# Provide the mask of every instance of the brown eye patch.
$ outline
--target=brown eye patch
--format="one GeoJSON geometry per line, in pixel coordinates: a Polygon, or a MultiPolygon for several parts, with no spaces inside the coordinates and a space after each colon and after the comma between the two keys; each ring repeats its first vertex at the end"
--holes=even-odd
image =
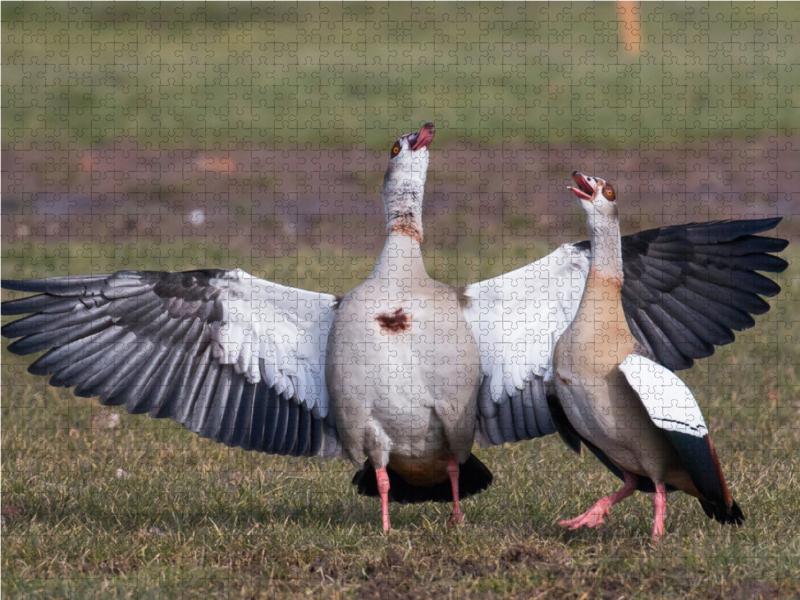
{"type": "Polygon", "coordinates": [[[395,143],[391,150],[391,156],[395,156],[399,153],[401,148],[399,143],[395,143]]]}
{"type": "Polygon", "coordinates": [[[603,193],[606,198],[611,201],[615,201],[616,197],[615,191],[611,184],[606,184],[603,188],[603,193]]]}

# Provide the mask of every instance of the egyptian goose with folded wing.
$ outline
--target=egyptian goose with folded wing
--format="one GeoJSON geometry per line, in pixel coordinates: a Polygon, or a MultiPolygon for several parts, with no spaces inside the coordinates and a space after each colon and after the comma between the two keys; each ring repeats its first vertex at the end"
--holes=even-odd
{"type": "Polygon", "coordinates": [[[635,337],[628,323],[622,303],[623,259],[616,194],[612,185],[599,178],[587,177],[577,172],[572,175],[577,185],[573,190],[586,214],[591,237],[592,256],[588,277],[576,315],[556,344],[553,362],[556,397],[551,399],[551,410],[557,428],[567,440],[579,439],[613,472],[624,480],[624,486],[617,492],[600,500],[581,516],[558,523],[568,529],[600,526],[610,507],[634,493],[637,489],[654,492],[655,520],[653,531],[654,540],[663,534],[668,490],[680,490],[697,498],[708,515],[723,523],[741,524],[745,517],[730,492],[697,402],[685,384],[668,369],[655,361],[655,354],[635,337]]]}

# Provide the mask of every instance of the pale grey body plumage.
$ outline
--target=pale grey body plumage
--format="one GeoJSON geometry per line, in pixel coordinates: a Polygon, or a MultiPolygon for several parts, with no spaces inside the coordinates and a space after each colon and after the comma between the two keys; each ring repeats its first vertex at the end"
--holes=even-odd
{"type": "Polygon", "coordinates": [[[421,484],[444,480],[447,458],[452,453],[461,464],[467,459],[473,444],[477,415],[477,393],[481,375],[480,355],[469,324],[465,319],[456,289],[431,279],[426,272],[418,243],[410,236],[392,232],[373,271],[365,281],[342,299],[329,339],[326,376],[343,449],[353,463],[359,467],[365,454],[377,469],[389,464],[412,483],[421,484]],[[395,331],[380,322],[381,315],[392,317],[396,315],[403,321],[395,331]]]}

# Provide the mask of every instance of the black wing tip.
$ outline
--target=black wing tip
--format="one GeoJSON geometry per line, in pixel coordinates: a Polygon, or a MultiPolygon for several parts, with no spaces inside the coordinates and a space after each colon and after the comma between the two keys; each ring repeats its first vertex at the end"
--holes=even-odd
{"type": "Polygon", "coordinates": [[[637,232],[623,237],[623,253],[626,244],[647,242],[652,242],[660,234],[668,236],[677,232],[682,232],[694,243],[708,244],[729,243],[749,236],[764,240],[768,240],[776,245],[770,251],[780,252],[788,246],[789,241],[783,238],[767,237],[760,237],[756,235],[774,229],[782,221],[784,217],[773,217],[758,219],[727,219],[704,222],[693,222],[676,225],[669,225],[637,232]],[[701,238],[697,239],[698,234],[701,238]]]}
{"type": "Polygon", "coordinates": [[[782,221],[784,217],[780,216],[776,216],[778,217],[775,217],[763,219],[766,222],[773,223],[772,228],[773,228],[778,225],[782,221]]]}
{"type": "MultiPolygon", "coordinates": [[[[15,306],[17,300],[11,300],[4,302],[0,303],[0,316],[14,316],[26,314],[30,314],[30,311],[26,311],[20,310],[15,306]]],[[[0,333],[6,337],[10,336],[0,333]]]]}
{"type": "Polygon", "coordinates": [[[772,238],[774,237],[767,238],[763,238],[764,239],[774,240],[775,244],[775,250],[772,252],[780,252],[786,249],[790,243],[788,239],[782,238],[772,238]]]}
{"type": "MultiPolygon", "coordinates": [[[[786,260],[780,257],[773,257],[773,264],[768,272],[782,273],[788,268],[789,264],[786,260]]],[[[776,252],[783,251],[789,244],[789,240],[782,240],[780,241],[785,242],[780,250],[776,250],[776,252]]],[[[766,270],[764,269],[758,269],[761,270],[766,270]]]]}
{"type": "Polygon", "coordinates": [[[759,230],[752,233],[758,233],[770,230],[775,228],[782,222],[783,218],[781,215],[777,217],[771,217],[759,219],[746,219],[730,221],[734,223],[748,223],[753,229],[757,229],[759,230]]]}
{"type": "Polygon", "coordinates": [[[737,503],[733,501],[732,505],[727,513],[729,518],[726,523],[732,524],[736,526],[741,526],[746,519],[745,515],[737,503]]]}
{"type": "Polygon", "coordinates": [[[4,279],[0,280],[0,288],[17,291],[34,292],[48,292],[48,286],[69,284],[76,285],[87,283],[95,283],[107,279],[111,274],[79,274],[75,275],[59,275],[41,278],[22,279],[18,280],[14,279],[4,279]]]}
{"type": "Polygon", "coordinates": [[[781,223],[784,217],[780,216],[775,217],[769,217],[757,219],[739,219],[726,221],[735,224],[745,224],[753,229],[758,229],[759,231],[754,233],[766,231],[773,229],[779,224],[781,223]]]}
{"type": "Polygon", "coordinates": [[[4,279],[0,281],[0,286],[2,289],[6,289],[14,291],[33,292],[45,292],[45,280],[38,279],[22,280],[4,279]]]}
{"type": "MultiPolygon", "coordinates": [[[[20,356],[25,356],[32,353],[24,349],[24,346],[21,350],[18,342],[14,342],[7,347],[8,351],[15,355],[20,356]]],[[[0,330],[0,334],[4,337],[10,339],[14,339],[2,332],[4,328],[0,330]]],[[[28,371],[35,375],[38,374],[32,372],[29,367],[28,371]]]]}
{"type": "Polygon", "coordinates": [[[745,229],[740,235],[754,234],[759,233],[773,229],[785,218],[779,215],[778,217],[735,219],[721,219],[704,222],[693,222],[683,225],[667,226],[670,227],[684,227],[688,229],[695,227],[713,227],[720,226],[739,227],[745,229]]]}
{"type": "Polygon", "coordinates": [[[706,515],[710,518],[724,525],[730,525],[738,527],[742,525],[746,518],[743,512],[737,503],[733,501],[731,507],[716,503],[711,503],[706,501],[700,500],[701,505],[706,515]]]}

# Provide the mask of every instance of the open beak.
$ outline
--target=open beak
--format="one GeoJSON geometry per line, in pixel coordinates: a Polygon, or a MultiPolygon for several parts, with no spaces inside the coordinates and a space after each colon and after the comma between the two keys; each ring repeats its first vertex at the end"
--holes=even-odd
{"type": "Polygon", "coordinates": [[[583,174],[578,171],[574,171],[572,174],[572,178],[576,185],[576,187],[569,186],[568,188],[580,199],[585,200],[590,200],[594,194],[595,190],[595,185],[588,180],[583,174]]]}
{"type": "Polygon", "coordinates": [[[435,134],[435,128],[433,122],[427,122],[418,133],[410,135],[408,139],[409,146],[412,151],[416,151],[422,148],[428,148],[432,142],[435,134]]]}

